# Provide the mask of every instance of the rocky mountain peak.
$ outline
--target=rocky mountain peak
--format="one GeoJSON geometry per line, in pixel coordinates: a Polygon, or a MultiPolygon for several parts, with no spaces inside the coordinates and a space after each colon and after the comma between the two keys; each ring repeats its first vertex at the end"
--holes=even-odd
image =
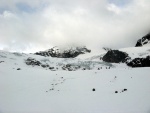
{"type": "Polygon", "coordinates": [[[43,56],[47,57],[52,56],[50,57],[64,58],[74,58],[81,54],[89,53],[92,51],[88,49],[84,46],[82,47],[72,47],[65,49],[60,49],[62,48],[59,49],[58,47],[54,47],[45,51],[36,52],[36,53],[34,54],[43,56]]]}
{"type": "Polygon", "coordinates": [[[135,47],[139,47],[144,45],[150,43],[150,33],[148,33],[148,34],[144,36],[140,39],[138,40],[135,46],[135,47]]]}

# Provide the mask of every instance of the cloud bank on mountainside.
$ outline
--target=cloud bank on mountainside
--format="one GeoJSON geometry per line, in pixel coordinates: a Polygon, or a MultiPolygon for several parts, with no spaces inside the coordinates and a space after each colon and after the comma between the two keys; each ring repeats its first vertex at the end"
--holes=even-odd
{"type": "Polygon", "coordinates": [[[117,48],[132,46],[134,46],[137,40],[149,32],[150,28],[150,11],[149,4],[150,6],[150,1],[147,0],[143,1],[139,0],[125,1],[120,2],[117,0],[96,0],[92,1],[88,0],[78,0],[74,1],[70,0],[57,0],[59,1],[51,0],[52,1],[46,0],[27,1],[23,0],[12,0],[8,1],[0,1],[0,49],[11,51],[16,51],[33,52],[50,48],[50,47],[58,45],[85,45],[89,48],[100,48],[104,47],[117,48]]]}

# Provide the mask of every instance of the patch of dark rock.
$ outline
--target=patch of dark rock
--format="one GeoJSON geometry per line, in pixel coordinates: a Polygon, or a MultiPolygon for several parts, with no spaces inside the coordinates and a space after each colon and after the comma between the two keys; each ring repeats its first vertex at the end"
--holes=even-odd
{"type": "Polygon", "coordinates": [[[45,68],[49,67],[49,65],[45,64],[41,64],[42,67],[45,68]]]}
{"type": "Polygon", "coordinates": [[[28,65],[36,66],[40,66],[41,64],[41,62],[36,60],[36,59],[30,57],[24,62],[28,65]]]}
{"type": "Polygon", "coordinates": [[[115,63],[126,62],[129,58],[127,53],[117,50],[111,50],[109,51],[104,55],[102,59],[103,61],[111,63],[115,63]]]}
{"type": "Polygon", "coordinates": [[[43,56],[47,57],[52,56],[50,57],[64,58],[74,58],[81,54],[89,53],[92,51],[90,50],[85,47],[76,47],[67,49],[63,51],[59,51],[61,50],[56,47],[54,47],[46,51],[43,51],[37,52],[34,54],[43,56]]]}
{"type": "Polygon", "coordinates": [[[131,67],[150,67],[150,56],[145,57],[147,58],[136,58],[131,61],[127,63],[126,64],[131,67]]]}
{"type": "Polygon", "coordinates": [[[84,70],[86,70],[86,68],[81,69],[84,70]]]}
{"type": "Polygon", "coordinates": [[[123,91],[127,91],[127,89],[123,89],[123,91]]]}
{"type": "Polygon", "coordinates": [[[4,62],[5,61],[0,61],[0,63],[4,62]]]}
{"type": "Polygon", "coordinates": [[[127,89],[123,89],[122,92],[128,91],[127,90],[127,89]]]}
{"type": "Polygon", "coordinates": [[[74,71],[80,68],[79,67],[79,66],[74,65],[70,64],[65,64],[67,65],[63,65],[62,68],[63,70],[74,71]]]}
{"type": "Polygon", "coordinates": [[[92,91],[96,91],[95,87],[94,89],[93,87],[92,91]]]}
{"type": "Polygon", "coordinates": [[[17,68],[17,70],[21,70],[21,68],[17,68]]]}
{"type": "Polygon", "coordinates": [[[150,42],[150,33],[149,33],[137,41],[137,43],[136,43],[135,47],[139,47],[144,45],[150,42]]]}
{"type": "Polygon", "coordinates": [[[69,68],[68,67],[68,71],[73,71],[73,69],[69,68]]]}
{"type": "Polygon", "coordinates": [[[49,67],[49,69],[54,69],[54,67],[49,67]]]}
{"type": "Polygon", "coordinates": [[[118,93],[118,91],[115,91],[115,93],[118,93]]]}

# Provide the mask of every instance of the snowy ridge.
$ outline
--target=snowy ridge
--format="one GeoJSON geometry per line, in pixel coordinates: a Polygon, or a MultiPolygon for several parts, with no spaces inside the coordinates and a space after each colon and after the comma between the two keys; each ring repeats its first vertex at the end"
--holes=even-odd
{"type": "Polygon", "coordinates": [[[100,61],[95,61],[77,58],[59,58],[47,57],[31,54],[12,53],[6,52],[2,52],[1,50],[0,55],[0,61],[5,61],[0,65],[6,65],[8,63],[13,68],[17,66],[18,68],[22,67],[35,68],[40,68],[46,70],[55,71],[64,70],[68,71],[83,70],[91,70],[96,69],[96,70],[101,67],[105,68],[108,67],[114,68],[115,66],[113,64],[104,62],[103,61],[99,62],[100,61]],[[40,63],[38,66],[37,62],[41,62],[40,63]],[[30,59],[32,60],[27,60],[30,59]]]}
{"type": "MultiPolygon", "coordinates": [[[[16,53],[12,53],[1,51],[0,52],[0,61],[5,61],[0,65],[6,65],[8,64],[13,67],[11,68],[18,66],[18,68],[23,66],[24,67],[28,66],[26,67],[31,68],[31,67],[35,68],[38,68],[55,71],[58,70],[74,71],[77,70],[96,70],[102,67],[106,69],[106,67],[110,67],[113,68],[117,67],[118,68],[122,67],[121,64],[111,63],[103,62],[101,58],[106,54],[106,52],[100,53],[96,52],[92,52],[86,55],[81,55],[76,58],[60,58],[46,57],[32,54],[16,53]],[[30,61],[30,60],[27,62],[28,59],[33,59],[33,61],[30,61]],[[41,63],[38,65],[35,63],[37,62],[41,63]],[[98,55],[93,55],[96,54],[98,55]]],[[[131,47],[129,48],[124,48],[119,50],[125,52],[129,55],[130,59],[131,60],[135,58],[145,58],[148,56],[150,56],[150,48],[148,47],[131,47]]],[[[129,67],[125,64],[123,64],[125,69],[126,68],[129,67]]]]}
{"type": "MultiPolygon", "coordinates": [[[[150,67],[144,68],[132,68],[128,67],[125,63],[107,63],[99,59],[106,53],[99,53],[91,54],[87,57],[81,55],[76,58],[60,58],[46,57],[32,54],[16,53],[12,53],[8,52],[0,51],[0,91],[1,89],[0,98],[0,113],[149,113],[150,109],[150,89],[150,78],[149,73],[150,67]],[[26,61],[30,61],[27,64],[26,61]]],[[[150,54],[150,48],[146,47],[138,48],[132,47],[134,48],[125,48],[120,50],[128,53],[131,58],[140,57],[144,57],[150,54]]]]}
{"type": "Polygon", "coordinates": [[[21,67],[20,66],[21,70],[15,70],[19,67],[17,64],[14,70],[8,62],[3,65],[3,61],[0,65],[0,91],[1,89],[0,98],[0,109],[1,113],[62,113],[107,113],[148,113],[150,109],[150,98],[149,94],[150,92],[149,88],[150,79],[149,72],[149,68],[135,68],[137,69],[125,68],[119,69],[119,68],[107,70],[105,69],[100,70],[84,71],[75,71],[71,72],[67,71],[51,71],[42,69],[37,67],[36,68],[26,67],[28,66],[21,67]]]}
{"type": "Polygon", "coordinates": [[[130,58],[131,56],[131,59],[138,58],[145,58],[146,56],[150,56],[150,47],[130,47],[128,48],[124,48],[119,50],[125,52],[129,55],[130,58]]]}

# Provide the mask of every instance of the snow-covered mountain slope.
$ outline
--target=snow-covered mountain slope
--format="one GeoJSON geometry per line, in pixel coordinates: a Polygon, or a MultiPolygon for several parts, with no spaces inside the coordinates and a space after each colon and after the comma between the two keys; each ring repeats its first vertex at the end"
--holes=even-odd
{"type": "MultiPolygon", "coordinates": [[[[12,69],[8,63],[4,65],[0,65],[0,113],[149,113],[150,109],[150,95],[149,97],[150,91],[150,83],[149,68],[124,69],[118,69],[87,71],[54,71],[44,70],[37,67],[35,68],[30,68],[26,66],[22,67],[21,66],[21,70],[12,69]]],[[[18,69],[18,66],[14,67],[18,69]]]]}
{"type": "MultiPolygon", "coordinates": [[[[150,83],[149,68],[135,68],[137,69],[129,68],[125,63],[115,64],[107,63],[100,60],[100,56],[102,57],[105,53],[101,53],[91,55],[89,59],[85,59],[82,55],[76,58],[58,58],[46,57],[32,54],[16,53],[12,53],[0,51],[0,109],[0,113],[149,113],[150,109],[150,87],[149,83],[150,83]]],[[[149,54],[149,48],[143,48],[143,47],[138,50],[134,48],[121,49],[134,57],[140,56],[144,52],[141,57],[149,54]]]]}
{"type": "MultiPolygon", "coordinates": [[[[118,50],[126,53],[128,54],[128,55],[131,59],[130,60],[134,59],[135,58],[145,58],[146,56],[150,56],[150,46],[145,46],[141,47],[134,47],[122,48],[118,50]]],[[[103,61],[99,59],[101,58],[108,52],[104,51],[100,52],[102,53],[98,52],[94,52],[94,54],[91,54],[92,52],[89,54],[84,54],[88,56],[89,57],[84,57],[88,60],[95,61],[103,61]]],[[[77,57],[80,58],[80,57],[81,56],[77,57]]]]}
{"type": "Polygon", "coordinates": [[[148,44],[143,45],[143,47],[150,47],[150,43],[146,43],[148,44]]]}
{"type": "Polygon", "coordinates": [[[130,47],[128,48],[124,48],[119,50],[125,52],[129,55],[130,58],[131,56],[131,59],[138,58],[145,58],[146,56],[150,56],[150,47],[130,47]]]}
{"type": "Polygon", "coordinates": [[[115,65],[98,60],[97,61],[87,60],[79,58],[59,58],[47,57],[31,54],[16,53],[12,53],[0,51],[0,61],[2,61],[1,65],[8,65],[9,63],[9,67],[13,68],[17,68],[26,67],[26,66],[30,68],[39,68],[51,71],[62,70],[72,71],[79,70],[93,70],[91,69],[97,70],[99,68],[104,68],[109,67],[114,68],[115,66],[115,65]]]}
{"type": "MultiPolygon", "coordinates": [[[[32,68],[30,67],[42,69],[53,71],[62,70],[72,71],[79,70],[97,70],[101,68],[106,69],[107,67],[114,68],[127,68],[129,67],[125,64],[121,63],[122,64],[112,63],[103,62],[101,58],[107,53],[105,52],[102,53],[98,52],[92,52],[88,54],[80,55],[76,58],[62,58],[46,57],[38,55],[31,54],[17,53],[12,53],[8,52],[0,51],[0,64],[3,65],[8,65],[8,63],[11,68],[16,68],[27,67],[32,68]],[[39,64],[36,63],[40,62],[39,63],[39,64]]],[[[148,56],[150,56],[150,47],[132,47],[128,48],[124,48],[119,50],[125,52],[129,55],[130,59],[131,58],[130,60],[132,60],[135,58],[145,58],[148,56]]]]}

